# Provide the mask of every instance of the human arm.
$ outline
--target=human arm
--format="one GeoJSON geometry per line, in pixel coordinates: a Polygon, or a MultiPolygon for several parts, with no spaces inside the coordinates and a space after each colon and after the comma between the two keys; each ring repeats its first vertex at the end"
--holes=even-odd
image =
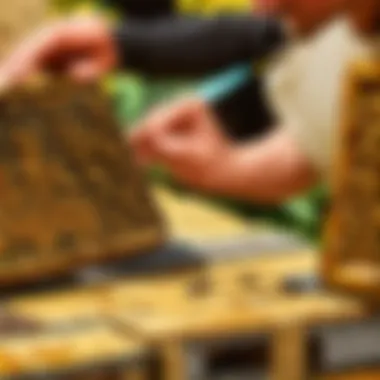
{"type": "Polygon", "coordinates": [[[215,193],[222,195],[268,204],[281,203],[309,189],[315,185],[318,179],[317,172],[306,156],[300,150],[295,141],[285,132],[277,130],[264,138],[257,141],[252,141],[246,144],[232,147],[227,158],[215,173],[215,178],[211,180],[210,189],[215,189],[215,193]]]}
{"type": "Polygon", "coordinates": [[[219,122],[205,104],[195,99],[188,99],[174,105],[157,111],[144,121],[132,136],[132,144],[141,163],[146,164],[154,163],[165,166],[178,181],[201,191],[262,203],[279,203],[311,187],[318,180],[316,170],[297,145],[282,129],[276,130],[261,139],[247,142],[243,144],[234,142],[223,133],[219,122]]]}

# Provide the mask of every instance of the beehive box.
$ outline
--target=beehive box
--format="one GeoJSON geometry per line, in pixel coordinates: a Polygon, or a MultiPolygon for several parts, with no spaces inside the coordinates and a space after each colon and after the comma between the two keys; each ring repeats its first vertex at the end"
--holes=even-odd
{"type": "Polygon", "coordinates": [[[380,177],[379,173],[380,163],[380,61],[375,59],[371,61],[361,62],[354,65],[349,76],[347,86],[347,94],[344,106],[344,118],[340,132],[340,143],[338,151],[336,168],[333,179],[334,185],[332,200],[332,208],[328,227],[326,253],[324,257],[324,273],[327,283],[340,289],[358,293],[363,296],[378,300],[380,293],[380,205],[379,201],[380,187],[380,177]]]}
{"type": "Polygon", "coordinates": [[[29,33],[41,27],[48,17],[49,6],[50,0],[14,0],[12,1],[2,1],[0,5],[0,59],[4,58],[16,44],[22,43],[23,39],[27,37],[29,33]]]}
{"type": "Polygon", "coordinates": [[[13,90],[0,98],[0,286],[51,277],[59,273],[66,273],[90,263],[99,262],[113,258],[145,251],[158,246],[164,241],[164,228],[147,188],[131,157],[129,150],[113,117],[109,101],[97,85],[78,85],[64,81],[57,80],[53,82],[44,82],[13,90]]]}

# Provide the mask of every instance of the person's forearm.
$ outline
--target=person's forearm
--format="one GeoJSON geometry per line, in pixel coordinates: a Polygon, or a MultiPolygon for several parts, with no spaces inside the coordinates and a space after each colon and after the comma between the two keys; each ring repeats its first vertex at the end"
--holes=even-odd
{"type": "Polygon", "coordinates": [[[195,18],[177,16],[146,22],[129,19],[116,29],[114,34],[120,57],[120,66],[146,74],[160,76],[194,76],[203,75],[236,63],[253,61],[263,58],[280,48],[287,39],[285,29],[280,21],[256,16],[237,16],[210,18],[195,18]]]}
{"type": "Polygon", "coordinates": [[[282,133],[276,132],[275,134],[259,142],[251,142],[234,150],[223,162],[223,169],[215,175],[213,187],[215,191],[222,195],[263,203],[280,203],[306,190],[316,183],[317,177],[316,172],[304,155],[300,152],[294,142],[282,133]]]}

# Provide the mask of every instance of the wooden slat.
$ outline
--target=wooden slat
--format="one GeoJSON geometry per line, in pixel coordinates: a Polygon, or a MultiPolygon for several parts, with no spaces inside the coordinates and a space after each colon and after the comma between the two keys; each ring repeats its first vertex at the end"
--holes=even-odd
{"type": "Polygon", "coordinates": [[[287,323],[276,329],[275,328],[272,357],[272,380],[305,380],[307,377],[307,370],[306,366],[307,360],[307,336],[303,328],[296,323],[287,323]]]}
{"type": "Polygon", "coordinates": [[[186,354],[184,345],[179,341],[168,340],[158,348],[159,356],[162,362],[162,378],[166,380],[187,380],[186,378],[188,371],[186,354]]]}

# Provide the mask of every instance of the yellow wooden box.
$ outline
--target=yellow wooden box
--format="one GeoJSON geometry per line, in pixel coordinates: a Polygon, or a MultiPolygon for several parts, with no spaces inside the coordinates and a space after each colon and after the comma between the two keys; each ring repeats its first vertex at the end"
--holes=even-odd
{"type": "Polygon", "coordinates": [[[337,289],[355,293],[368,299],[379,300],[380,288],[380,206],[379,198],[380,190],[380,156],[379,152],[380,142],[380,61],[376,58],[371,61],[360,62],[354,65],[349,73],[343,110],[344,119],[339,132],[340,136],[333,181],[332,207],[328,225],[325,251],[322,257],[324,263],[323,268],[324,276],[328,284],[337,289]]]}

